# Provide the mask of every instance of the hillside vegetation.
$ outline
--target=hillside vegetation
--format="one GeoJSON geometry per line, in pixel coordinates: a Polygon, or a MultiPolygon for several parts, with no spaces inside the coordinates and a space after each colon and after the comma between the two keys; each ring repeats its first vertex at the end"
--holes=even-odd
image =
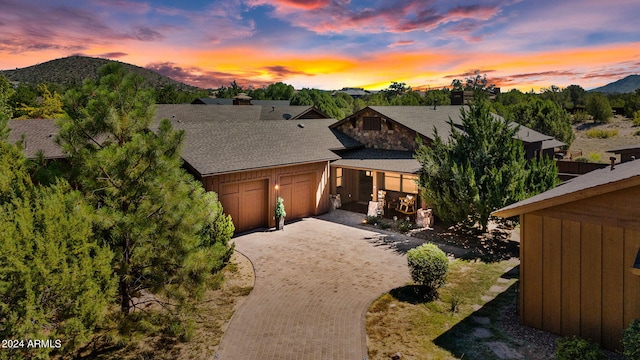
{"type": "MultiPolygon", "coordinates": [[[[27,67],[13,70],[0,70],[0,75],[4,75],[9,81],[27,84],[51,83],[65,87],[72,84],[79,84],[88,78],[97,80],[98,76],[98,69],[113,60],[80,56],[71,56],[64,58],[58,59],[27,67]]],[[[197,88],[174,80],[150,70],[130,64],[119,62],[127,70],[142,76],[145,80],[146,85],[155,88],[159,88],[167,86],[172,86],[179,90],[196,90],[197,88]]]]}

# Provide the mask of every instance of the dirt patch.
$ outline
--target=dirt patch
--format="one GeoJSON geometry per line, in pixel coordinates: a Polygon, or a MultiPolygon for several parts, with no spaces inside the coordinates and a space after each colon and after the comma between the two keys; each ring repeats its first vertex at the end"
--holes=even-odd
{"type": "Polygon", "coordinates": [[[465,259],[479,259],[486,262],[495,262],[505,260],[519,256],[519,228],[514,229],[492,222],[489,225],[489,230],[486,234],[474,230],[466,232],[460,230],[453,227],[448,227],[437,221],[432,228],[419,229],[411,232],[411,236],[431,242],[450,245],[456,247],[471,250],[462,257],[465,259]]]}
{"type": "Polygon", "coordinates": [[[232,315],[247,297],[253,288],[255,280],[253,267],[250,261],[242,254],[235,252],[232,256],[229,264],[224,270],[224,281],[219,289],[207,291],[203,299],[197,306],[197,311],[186,318],[184,323],[189,322],[193,324],[193,330],[191,339],[185,342],[181,342],[174,338],[162,334],[145,336],[141,335],[123,347],[95,348],[93,352],[83,355],[90,358],[103,359],[176,359],[180,360],[213,358],[224,333],[230,322],[232,315]]]}
{"type": "MultiPolygon", "coordinates": [[[[574,125],[574,131],[576,138],[570,147],[567,157],[571,156],[572,160],[578,157],[583,157],[587,158],[592,157],[599,158],[599,162],[608,163],[611,156],[617,156],[614,154],[606,152],[608,151],[628,146],[640,144],[640,136],[634,135],[640,128],[633,126],[633,121],[622,116],[612,117],[609,123],[605,124],[599,124],[587,123],[574,125]],[[618,130],[618,135],[607,139],[589,138],[586,134],[589,129],[618,130]]],[[[619,162],[619,155],[617,157],[619,162]]]]}

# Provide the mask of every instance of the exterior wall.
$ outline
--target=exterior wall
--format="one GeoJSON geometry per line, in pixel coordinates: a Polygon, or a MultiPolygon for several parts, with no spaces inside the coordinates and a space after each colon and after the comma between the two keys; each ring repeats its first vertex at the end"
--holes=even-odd
{"type": "MultiPolygon", "coordinates": [[[[223,185],[240,182],[244,182],[258,180],[264,180],[268,182],[268,226],[272,227],[275,226],[275,220],[273,212],[277,196],[285,196],[275,189],[276,184],[280,185],[282,183],[281,179],[294,175],[313,174],[314,183],[313,193],[314,208],[312,216],[327,212],[330,208],[329,189],[329,162],[317,162],[308,164],[257,170],[233,173],[204,177],[202,181],[206,190],[219,193],[223,185]]],[[[240,209],[240,211],[248,211],[248,209],[240,209]]],[[[293,219],[287,217],[288,221],[293,219]]]]}
{"type": "MultiPolygon", "coordinates": [[[[361,142],[367,148],[391,150],[411,151],[415,151],[417,148],[415,131],[410,130],[370,109],[366,109],[361,112],[353,116],[350,121],[347,121],[337,128],[342,132],[361,142]],[[381,130],[364,130],[363,122],[365,117],[376,117],[381,119],[381,130]]],[[[425,137],[423,140],[427,145],[430,141],[425,137]]]]}
{"type": "Polygon", "coordinates": [[[640,277],[630,272],[640,247],[640,225],[637,221],[640,215],[640,187],[615,192],[527,214],[521,215],[521,279],[520,286],[521,322],[527,325],[565,336],[576,335],[598,342],[608,349],[620,349],[622,332],[632,320],[640,317],[640,277]]]}

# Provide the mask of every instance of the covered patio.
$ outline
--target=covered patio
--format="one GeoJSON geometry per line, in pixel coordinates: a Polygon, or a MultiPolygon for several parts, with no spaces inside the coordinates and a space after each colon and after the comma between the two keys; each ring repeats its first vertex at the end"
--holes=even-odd
{"type": "Polygon", "coordinates": [[[378,202],[380,215],[389,218],[397,217],[402,218],[409,217],[413,220],[417,210],[422,206],[419,198],[418,179],[419,164],[413,157],[413,152],[373,149],[358,149],[340,155],[341,159],[331,163],[331,195],[339,195],[342,209],[367,214],[371,202],[378,202]]]}

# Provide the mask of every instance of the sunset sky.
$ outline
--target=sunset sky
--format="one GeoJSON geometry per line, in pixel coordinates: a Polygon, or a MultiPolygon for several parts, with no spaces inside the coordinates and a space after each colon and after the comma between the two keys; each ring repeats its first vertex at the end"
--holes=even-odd
{"type": "Polygon", "coordinates": [[[5,70],[24,67],[59,58],[76,55],[108,58],[148,68],[188,84],[207,88],[227,85],[235,79],[241,85],[258,87],[280,81],[302,88],[338,89],[344,87],[385,88],[393,81],[404,82],[415,88],[440,88],[477,70],[502,89],[538,90],[553,85],[564,87],[575,83],[589,90],[640,71],[640,0],[536,0],[461,0],[441,1],[419,0],[374,1],[346,0],[274,0],[173,1],[88,0],[82,1],[48,0],[0,0],[0,69],[5,70]]]}

